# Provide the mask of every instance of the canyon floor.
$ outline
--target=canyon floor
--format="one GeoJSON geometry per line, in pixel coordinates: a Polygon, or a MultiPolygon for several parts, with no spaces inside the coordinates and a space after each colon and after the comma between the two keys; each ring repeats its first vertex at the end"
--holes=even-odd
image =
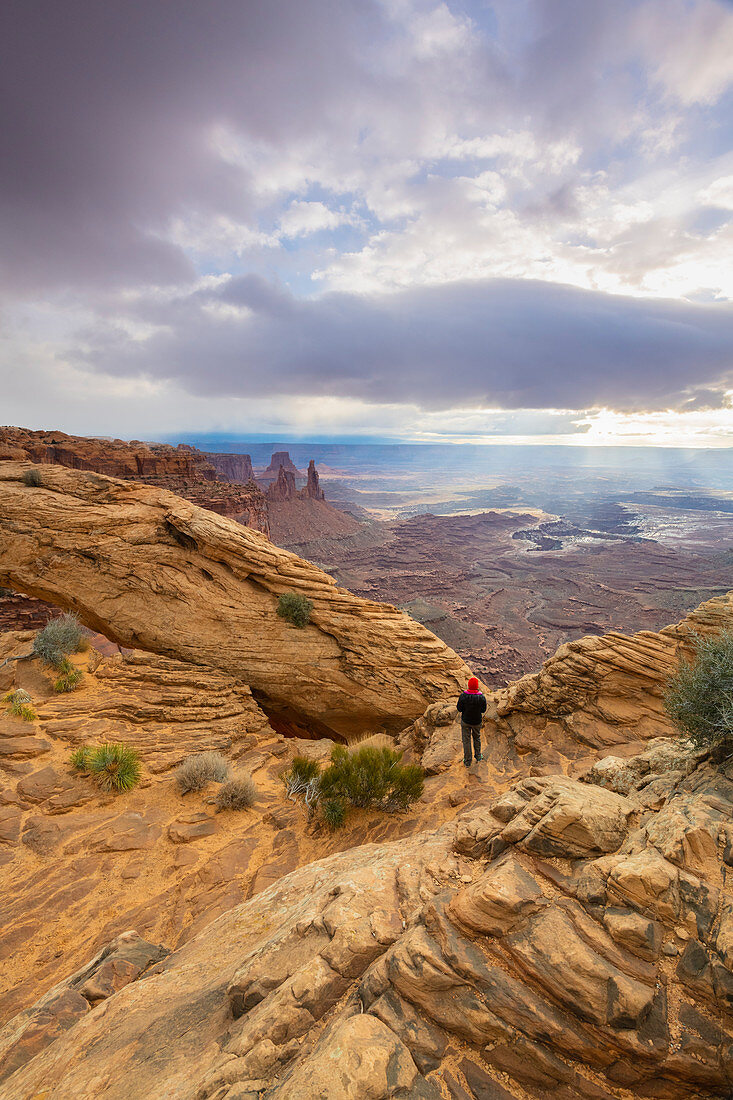
{"type": "Polygon", "coordinates": [[[357,537],[325,540],[290,540],[283,543],[318,562],[344,586],[359,595],[398,604],[440,637],[468,662],[489,686],[497,687],[536,668],[564,641],[613,629],[628,632],[659,628],[733,586],[733,514],[695,510],[671,510],[648,505],[629,514],[643,527],[640,536],[610,538],[602,532],[573,533],[572,524],[563,525],[569,534],[552,539],[560,544],[555,549],[541,549],[527,538],[556,517],[514,509],[466,515],[420,515],[410,519],[366,522],[357,537]]]}

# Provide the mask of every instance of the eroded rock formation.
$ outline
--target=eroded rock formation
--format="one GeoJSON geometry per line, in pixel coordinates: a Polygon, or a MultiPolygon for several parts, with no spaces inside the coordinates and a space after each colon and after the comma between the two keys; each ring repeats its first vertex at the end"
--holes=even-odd
{"type": "Polygon", "coordinates": [[[217,453],[205,452],[207,461],[214,467],[218,474],[228,481],[246,484],[254,478],[251,456],[247,454],[223,453],[217,453]]]}
{"type": "Polygon", "coordinates": [[[563,778],[525,780],[434,832],[383,845],[367,845],[294,871],[252,900],[227,912],[199,936],[114,994],[42,1050],[4,1083],[7,1100],[20,1100],[50,1089],[57,1100],[92,1100],[103,1081],[107,1100],[128,1098],[131,1079],[146,1094],[213,1100],[265,1096],[280,1100],[451,1098],[602,1100],[635,1096],[670,1098],[726,1097],[733,1084],[733,899],[726,875],[733,839],[733,782],[730,775],[703,764],[690,774],[667,772],[651,797],[636,789],[626,797],[563,778]]]}
{"type": "Polygon", "coordinates": [[[253,480],[251,463],[247,455],[208,455],[184,443],[176,446],[70,436],[58,431],[44,432],[12,427],[0,428],[0,460],[29,460],[35,464],[58,464],[74,469],[91,471],[125,479],[131,479],[169,489],[186,499],[269,535],[267,506],[263,493],[253,480]],[[241,474],[239,480],[228,475],[233,472],[241,474]],[[219,480],[219,466],[223,471],[219,480]]]}
{"type": "Polygon", "coordinates": [[[279,451],[272,454],[270,463],[264,472],[264,477],[277,477],[281,468],[296,476],[300,476],[300,472],[293,462],[287,451],[279,451]]]}
{"type": "Polygon", "coordinates": [[[420,714],[430,702],[461,689],[469,672],[462,660],[431,633],[392,606],[357,599],[313,565],[275,546],[259,534],[159,489],[56,466],[44,468],[41,488],[23,484],[24,464],[2,463],[0,467],[0,583],[79,612],[86,624],[118,642],[224,671],[252,687],[265,707],[294,711],[345,737],[377,728],[401,729],[420,714]],[[310,623],[300,630],[277,615],[278,596],[288,591],[300,592],[314,602],[310,623]]]}
{"type": "Polygon", "coordinates": [[[663,693],[666,680],[682,656],[690,657],[693,635],[719,632],[733,622],[733,593],[708,600],[679,623],[656,632],[644,631],[629,636],[617,633],[587,637],[562,645],[537,673],[523,677],[495,694],[496,709],[491,728],[510,737],[520,753],[544,754],[549,749],[576,756],[583,746],[595,750],[634,743],[637,750],[651,737],[674,735],[673,729],[663,707],[663,693]]]}

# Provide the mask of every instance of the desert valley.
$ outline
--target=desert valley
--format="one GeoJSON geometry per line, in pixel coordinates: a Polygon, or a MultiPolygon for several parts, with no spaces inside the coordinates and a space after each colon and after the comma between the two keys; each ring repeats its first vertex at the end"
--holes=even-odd
{"type": "Polygon", "coordinates": [[[0,19],[0,1100],[733,1100],[733,5],[730,0],[4,0],[0,19]]]}
{"type": "MultiPolygon", "coordinates": [[[[686,509],[684,534],[657,540],[576,523],[568,537],[542,508],[382,519],[351,502],[329,503],[314,463],[302,471],[282,450],[260,467],[241,455],[5,429],[0,434],[0,688],[31,700],[32,717],[0,717],[1,804],[0,1088],[7,1099],[130,1097],[160,1095],[197,1100],[346,1097],[504,1100],[726,1097],[733,1086],[733,895],[731,891],[733,774],[704,753],[683,752],[662,701],[666,679],[699,636],[714,636],[733,624],[731,561],[727,507],[686,509]],[[325,768],[336,744],[351,749],[376,734],[422,770],[423,794],[397,813],[356,808],[340,829],[330,829],[282,786],[299,758],[325,768]],[[69,765],[73,752],[96,742],[134,745],[143,765],[140,784],[127,793],[106,793],[69,765]],[[33,639],[59,609],[75,612],[89,629],[87,645],[70,659],[76,688],[60,695],[33,639]],[[217,753],[255,792],[243,812],[219,807],[216,781],[181,795],[178,771],[200,752],[217,753]],[[464,769],[455,699],[471,668],[489,687],[483,761],[464,769]],[[288,591],[306,594],[313,608],[303,630],[278,617],[276,600],[288,591]],[[317,551],[319,565],[295,556],[288,547],[317,551]]],[[[637,525],[629,507],[613,524],[637,525]]]]}

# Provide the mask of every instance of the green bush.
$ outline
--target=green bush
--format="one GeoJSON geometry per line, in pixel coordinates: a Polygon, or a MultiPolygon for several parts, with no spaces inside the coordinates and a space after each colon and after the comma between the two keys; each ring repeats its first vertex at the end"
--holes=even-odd
{"type": "Polygon", "coordinates": [[[64,659],[58,667],[60,675],[54,683],[54,691],[59,694],[72,692],[78,687],[83,677],[83,673],[72,665],[67,659],[64,659]]]}
{"type": "Polygon", "coordinates": [[[15,717],[19,717],[24,721],[31,722],[36,720],[37,716],[32,706],[32,702],[31,697],[27,691],[19,688],[10,692],[3,697],[4,701],[8,704],[8,713],[15,717]]]}
{"type": "Polygon", "coordinates": [[[41,471],[36,467],[31,467],[23,472],[22,478],[23,484],[29,487],[42,487],[41,471]]]}
{"type": "Polygon", "coordinates": [[[104,791],[113,792],[128,791],[138,784],[141,774],[141,765],[139,752],[121,743],[104,743],[90,750],[88,761],[88,770],[104,791]]]}
{"type": "Polygon", "coordinates": [[[297,627],[302,628],[308,623],[313,607],[313,602],[301,594],[293,593],[286,593],[279,596],[277,612],[279,616],[287,620],[297,627]]]}
{"type": "Polygon", "coordinates": [[[321,769],[318,761],[302,756],[294,757],[289,771],[285,775],[301,782],[306,783],[320,776],[321,769]]]}
{"type": "Polygon", "coordinates": [[[257,789],[250,776],[237,776],[222,785],[216,797],[216,806],[218,811],[227,810],[242,810],[251,807],[257,798],[257,789]]]}
{"type": "Polygon", "coordinates": [[[344,802],[339,799],[329,799],[324,801],[321,807],[322,816],[325,823],[332,832],[343,826],[346,814],[346,808],[344,802]]]}
{"type": "Polygon", "coordinates": [[[330,767],[321,775],[320,792],[322,800],[342,799],[349,805],[366,808],[374,807],[389,811],[407,806],[422,795],[424,787],[424,773],[418,765],[401,765],[402,753],[386,747],[363,746],[351,752],[342,746],[335,746],[332,752],[330,767]]]}
{"type": "Polygon", "coordinates": [[[83,644],[84,638],[81,625],[77,616],[72,613],[65,613],[60,616],[51,620],[36,634],[33,644],[33,653],[48,665],[60,669],[66,657],[70,654],[79,650],[83,644]]]}
{"type": "Polygon", "coordinates": [[[683,661],[676,672],[668,681],[664,697],[665,706],[676,727],[699,749],[714,749],[725,758],[733,753],[733,632],[728,631],[716,636],[696,637],[694,642],[695,656],[692,661],[683,661]]]}
{"type": "Polygon", "coordinates": [[[90,770],[90,763],[91,749],[87,746],[82,746],[73,751],[70,760],[71,767],[76,771],[87,772],[90,770]]]}
{"type": "Polygon", "coordinates": [[[229,778],[230,770],[229,764],[221,754],[213,751],[207,751],[190,756],[176,769],[175,778],[181,794],[200,790],[212,781],[219,783],[223,783],[229,778]]]}

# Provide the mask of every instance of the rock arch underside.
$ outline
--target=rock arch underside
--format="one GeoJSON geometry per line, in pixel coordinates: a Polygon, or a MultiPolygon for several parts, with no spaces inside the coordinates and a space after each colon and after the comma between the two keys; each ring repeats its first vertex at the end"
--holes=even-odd
{"type": "Polygon", "coordinates": [[[462,767],[453,698],[468,671],[456,654],[400,612],[340,591],[324,573],[247,530],[156,489],[81,471],[45,466],[40,488],[23,485],[24,463],[0,463],[0,583],[78,611],[88,625],[131,649],[114,655],[91,649],[72,658],[85,675],[79,691],[57,697],[42,666],[30,654],[32,631],[0,634],[0,689],[25,688],[38,716],[29,724],[0,713],[0,1094],[4,1100],[170,1097],[176,1100],[408,1100],[612,1100],[729,1097],[733,1088],[733,768],[682,753],[661,703],[665,680],[697,635],[733,627],[733,596],[718,597],[660,633],[610,634],[567,643],[538,672],[489,695],[485,762],[468,772],[462,767]],[[356,814],[338,834],[312,828],[284,794],[279,776],[297,751],[327,760],[333,740],[376,728],[391,730],[406,753],[427,771],[424,798],[403,815],[356,814]],[[206,794],[178,795],[171,773],[184,757],[203,748],[217,750],[254,779],[259,797],[246,813],[215,813],[206,794]],[[145,761],[142,785],[125,796],[104,795],[67,767],[71,747],[108,738],[137,745],[145,761]],[[303,590],[314,602],[312,623],[300,632],[276,616],[277,596],[303,590]],[[274,728],[258,701],[322,725],[317,739],[274,728]]]}

